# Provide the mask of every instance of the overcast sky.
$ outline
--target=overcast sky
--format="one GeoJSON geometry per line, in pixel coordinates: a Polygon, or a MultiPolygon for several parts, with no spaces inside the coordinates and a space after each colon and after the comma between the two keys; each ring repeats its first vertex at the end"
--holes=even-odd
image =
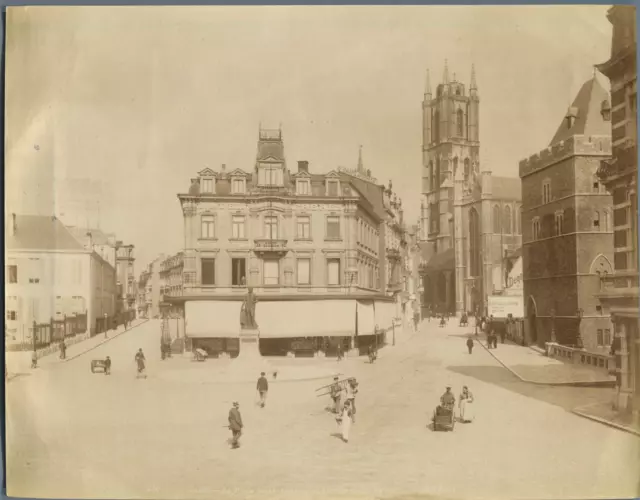
{"type": "Polygon", "coordinates": [[[9,212],[55,214],[68,196],[64,179],[88,178],[101,183],[101,192],[85,190],[83,196],[100,204],[100,227],[137,246],[137,272],[158,253],[180,251],[183,232],[182,214],[176,193],[188,191],[189,179],[204,166],[253,169],[258,127],[276,128],[282,124],[288,167],[295,170],[297,160],[309,160],[312,172],[326,172],[338,166],[355,167],[359,145],[363,146],[364,164],[385,185],[391,178],[412,223],[418,217],[421,168],[421,109],[427,68],[434,86],[442,80],[444,61],[448,58],[450,75],[469,85],[471,65],[475,62],[480,98],[481,161],[496,174],[518,176],[518,161],[546,147],[581,84],[593,76],[593,65],[609,59],[611,27],[606,18],[607,6],[373,7],[240,7],[10,8],[7,23],[6,94],[6,187],[9,212]]]}

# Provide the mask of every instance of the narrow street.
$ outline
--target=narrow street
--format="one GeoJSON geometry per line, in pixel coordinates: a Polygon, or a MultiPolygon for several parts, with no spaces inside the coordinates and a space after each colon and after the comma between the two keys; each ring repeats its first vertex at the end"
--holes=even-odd
{"type": "MultiPolygon", "coordinates": [[[[608,400],[610,389],[536,386],[521,382],[478,345],[470,356],[465,345],[467,329],[424,322],[420,332],[380,351],[379,360],[371,366],[364,357],[340,362],[339,371],[358,378],[357,418],[348,445],[335,436],[338,430],[333,416],[324,410],[329,398],[317,398],[315,390],[329,381],[272,381],[266,409],[255,406],[255,383],[231,384],[211,376],[214,359],[198,365],[185,358],[159,359],[159,322],[152,320],[67,363],[51,364],[10,382],[7,387],[8,494],[18,496],[80,497],[101,494],[103,498],[145,497],[206,498],[367,498],[419,493],[449,498],[560,498],[631,497],[639,495],[640,439],[569,413],[574,406],[608,400]],[[431,414],[447,384],[457,396],[466,384],[476,397],[476,420],[471,424],[457,424],[453,433],[433,432],[428,428],[431,414]],[[228,449],[227,413],[233,400],[238,400],[246,428],[238,451],[228,449]],[[113,359],[113,372],[110,377],[89,372],[90,361],[108,355],[113,359]],[[135,379],[134,355],[137,348],[144,348],[148,362],[148,379],[135,379]],[[195,370],[202,369],[201,381],[178,375],[195,370]]],[[[302,359],[293,361],[298,365],[339,364],[334,360],[302,359]]]]}

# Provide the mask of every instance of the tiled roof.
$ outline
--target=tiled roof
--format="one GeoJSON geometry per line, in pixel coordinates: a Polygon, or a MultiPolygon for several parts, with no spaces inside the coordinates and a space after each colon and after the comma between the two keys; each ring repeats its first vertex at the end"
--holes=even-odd
{"type": "Polygon", "coordinates": [[[347,174],[340,173],[341,180],[349,182],[366,200],[368,200],[377,216],[382,219],[386,218],[386,213],[383,202],[383,187],[347,174]]]}
{"type": "Polygon", "coordinates": [[[561,141],[566,140],[575,135],[610,135],[610,122],[605,122],[601,114],[601,110],[602,102],[609,99],[608,93],[594,76],[593,78],[583,84],[571,106],[571,111],[575,116],[575,120],[572,127],[568,127],[566,116],[567,112],[566,109],[561,122],[554,136],[549,145],[553,145],[561,141]]]}
{"type": "Polygon", "coordinates": [[[12,235],[12,226],[13,222],[11,214],[9,215],[5,243],[7,249],[10,250],[26,249],[31,250],[53,250],[84,251],[83,247],[65,226],[57,218],[50,216],[24,215],[16,215],[16,233],[12,235]]]}
{"type": "Polygon", "coordinates": [[[521,179],[519,178],[510,177],[492,176],[492,198],[495,200],[514,200],[521,201],[522,198],[521,193],[521,179]]]}

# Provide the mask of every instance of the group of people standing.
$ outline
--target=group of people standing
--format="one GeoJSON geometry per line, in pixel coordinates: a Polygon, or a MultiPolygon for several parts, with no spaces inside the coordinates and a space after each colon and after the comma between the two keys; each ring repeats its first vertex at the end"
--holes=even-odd
{"type": "MultiPolygon", "coordinates": [[[[458,421],[465,423],[469,423],[473,421],[475,414],[473,406],[474,400],[474,396],[469,390],[467,386],[463,386],[462,392],[459,397],[458,406],[458,421]]],[[[447,385],[445,393],[440,397],[441,404],[436,410],[436,414],[439,414],[443,411],[454,412],[456,399],[454,395],[451,391],[451,387],[447,385]]]]}

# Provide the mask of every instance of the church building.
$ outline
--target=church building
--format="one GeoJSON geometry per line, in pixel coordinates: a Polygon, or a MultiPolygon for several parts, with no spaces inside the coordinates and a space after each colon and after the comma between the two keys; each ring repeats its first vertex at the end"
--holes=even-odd
{"type": "Polygon", "coordinates": [[[505,286],[509,260],[521,245],[520,209],[521,205],[520,179],[516,178],[493,176],[489,166],[480,163],[479,93],[473,66],[469,87],[458,81],[455,74],[450,78],[446,61],[443,78],[433,94],[428,71],[423,103],[422,192],[420,230],[421,262],[420,270],[424,291],[422,303],[423,311],[458,313],[463,311],[486,314],[487,296],[501,293],[505,286]]]}

